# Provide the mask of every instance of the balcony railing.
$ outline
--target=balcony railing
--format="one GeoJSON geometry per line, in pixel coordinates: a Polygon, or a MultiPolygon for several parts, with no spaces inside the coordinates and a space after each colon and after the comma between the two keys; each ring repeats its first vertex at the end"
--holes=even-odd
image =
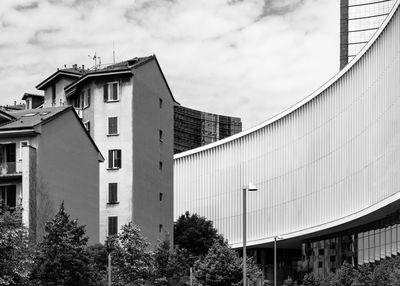
{"type": "Polygon", "coordinates": [[[18,174],[22,173],[22,162],[4,162],[0,163],[0,176],[18,174]]]}

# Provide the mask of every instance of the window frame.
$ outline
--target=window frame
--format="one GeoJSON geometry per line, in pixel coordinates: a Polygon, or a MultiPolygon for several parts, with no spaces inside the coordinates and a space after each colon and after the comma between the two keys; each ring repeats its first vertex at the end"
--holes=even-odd
{"type": "Polygon", "coordinates": [[[118,183],[114,182],[110,182],[109,184],[108,182],[108,200],[107,204],[119,204],[118,197],[118,183]],[[111,200],[113,196],[112,193],[112,186],[115,186],[115,200],[111,200]]]}
{"type": "Polygon", "coordinates": [[[89,107],[91,103],[91,88],[90,87],[83,89],[81,92],[81,107],[79,108],[85,109],[89,107]]]}
{"type": "Polygon", "coordinates": [[[107,136],[118,136],[119,134],[119,123],[118,116],[108,116],[107,119],[107,136]],[[116,133],[110,133],[110,119],[112,118],[116,118],[117,122],[116,123],[116,133]]]}
{"type": "Polygon", "coordinates": [[[118,233],[118,216],[108,216],[108,235],[110,236],[119,234],[118,233]]]}
{"type": "Polygon", "coordinates": [[[118,102],[120,99],[120,84],[118,81],[114,81],[112,82],[108,82],[104,84],[103,91],[104,102],[118,102]],[[116,84],[117,86],[116,99],[112,98],[111,96],[113,89],[113,85],[116,84]],[[104,94],[105,88],[106,85],[107,87],[107,96],[106,98],[106,94],[104,94]]]}
{"type": "Polygon", "coordinates": [[[122,150],[120,149],[109,149],[108,152],[108,169],[111,170],[117,170],[121,168],[122,166],[122,150]],[[119,163],[120,164],[115,164],[116,160],[114,151],[115,153],[116,151],[117,160],[119,159],[119,163]],[[119,154],[119,158],[118,157],[118,152],[119,154]]]}

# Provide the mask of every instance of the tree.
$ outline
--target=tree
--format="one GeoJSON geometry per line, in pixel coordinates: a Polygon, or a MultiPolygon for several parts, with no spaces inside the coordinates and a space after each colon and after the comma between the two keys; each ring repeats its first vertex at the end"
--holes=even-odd
{"type": "Polygon", "coordinates": [[[156,271],[155,280],[154,284],[159,285],[175,285],[180,278],[188,274],[191,260],[190,256],[185,249],[181,250],[175,249],[171,249],[170,244],[169,237],[167,236],[164,241],[159,244],[154,254],[154,263],[156,271]]]}
{"type": "MultiPolygon", "coordinates": [[[[0,215],[0,285],[23,285],[27,282],[29,274],[33,264],[33,253],[27,230],[22,224],[21,211],[18,207],[16,211],[11,212],[7,210],[3,211],[0,215]]],[[[4,204],[1,209],[5,209],[4,204]]]]}
{"type": "MultiPolygon", "coordinates": [[[[195,277],[201,284],[211,286],[225,286],[242,283],[243,273],[242,265],[243,259],[239,257],[238,253],[229,247],[227,244],[216,241],[211,247],[204,259],[198,260],[195,264],[195,277]]],[[[263,275],[254,262],[252,258],[247,258],[247,276],[250,281],[251,282],[255,281],[263,275]]]]}
{"type": "Polygon", "coordinates": [[[176,245],[181,249],[186,249],[190,253],[195,256],[205,255],[213,244],[215,240],[223,242],[223,237],[217,233],[217,230],[213,227],[213,223],[209,220],[196,214],[191,215],[188,211],[179,217],[174,227],[174,240],[176,245]]]}
{"type": "Polygon", "coordinates": [[[85,234],[84,226],[78,226],[77,220],[70,220],[69,216],[65,211],[63,202],[58,212],[52,220],[46,223],[45,228],[45,234],[42,242],[39,243],[37,255],[35,259],[35,267],[32,274],[31,279],[43,285],[63,285],[67,286],[92,285],[97,285],[95,274],[91,265],[89,256],[86,250],[86,246],[88,238],[85,234]]]}
{"type": "Polygon", "coordinates": [[[144,285],[150,281],[153,276],[154,272],[153,260],[152,253],[147,249],[149,244],[141,234],[138,227],[130,222],[122,227],[122,232],[116,237],[119,243],[116,247],[112,255],[113,257],[114,274],[115,280],[113,285],[144,285]]]}

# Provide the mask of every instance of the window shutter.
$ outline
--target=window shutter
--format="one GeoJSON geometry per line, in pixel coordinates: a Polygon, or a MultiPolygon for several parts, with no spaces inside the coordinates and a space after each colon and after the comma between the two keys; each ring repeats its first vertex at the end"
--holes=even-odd
{"type": "Polygon", "coordinates": [[[103,91],[104,89],[104,102],[107,102],[108,100],[108,84],[104,84],[103,91]]]}
{"type": "Polygon", "coordinates": [[[113,150],[109,150],[108,155],[108,164],[109,162],[108,166],[110,170],[111,169],[113,168],[113,150]]]}
{"type": "Polygon", "coordinates": [[[87,106],[90,106],[91,98],[91,90],[92,89],[88,88],[87,93],[87,106]]]}
{"type": "Polygon", "coordinates": [[[113,94],[112,99],[114,100],[118,100],[118,83],[113,83],[113,94]]]}
{"type": "Polygon", "coordinates": [[[121,160],[122,162],[121,155],[121,150],[117,150],[117,158],[116,162],[118,167],[121,168],[121,160]]]}

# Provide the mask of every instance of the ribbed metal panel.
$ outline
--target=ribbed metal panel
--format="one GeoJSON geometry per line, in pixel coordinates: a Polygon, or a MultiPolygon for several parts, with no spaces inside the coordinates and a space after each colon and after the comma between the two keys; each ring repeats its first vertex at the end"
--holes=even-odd
{"type": "Polygon", "coordinates": [[[235,246],[241,246],[242,221],[242,188],[252,181],[259,189],[258,193],[248,193],[247,234],[249,246],[270,241],[275,235],[294,236],[312,231],[319,228],[352,219],[355,215],[400,193],[400,22],[399,1],[397,1],[391,14],[371,41],[352,63],[312,95],[275,118],[251,129],[216,143],[180,154],[175,156],[174,175],[174,213],[175,219],[187,210],[200,214],[214,221],[215,227],[235,246]]]}

